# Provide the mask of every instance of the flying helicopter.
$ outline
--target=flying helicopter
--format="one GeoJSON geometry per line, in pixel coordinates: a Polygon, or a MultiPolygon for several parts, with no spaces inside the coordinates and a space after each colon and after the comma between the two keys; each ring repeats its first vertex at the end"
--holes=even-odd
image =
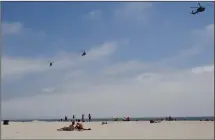
{"type": "Polygon", "coordinates": [[[199,4],[198,2],[199,7],[189,7],[192,8],[196,8],[196,11],[193,11],[190,13],[194,15],[199,13],[201,12],[204,12],[206,8],[206,7],[201,6],[200,2],[199,4]]]}
{"type": "Polygon", "coordinates": [[[49,60],[49,66],[51,67],[52,66],[54,62],[50,62],[49,60]]]}
{"type": "Polygon", "coordinates": [[[83,51],[81,55],[81,56],[85,56],[86,55],[86,51],[83,51]]]}

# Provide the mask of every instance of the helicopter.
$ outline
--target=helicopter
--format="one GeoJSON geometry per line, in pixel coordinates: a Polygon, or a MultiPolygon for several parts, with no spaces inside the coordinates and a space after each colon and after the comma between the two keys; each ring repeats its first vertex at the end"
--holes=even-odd
{"type": "Polygon", "coordinates": [[[81,56],[85,56],[86,54],[86,52],[84,50],[82,54],[81,55],[81,56]]]}
{"type": "Polygon", "coordinates": [[[201,5],[202,4],[198,3],[199,7],[189,7],[192,8],[197,8],[195,12],[193,11],[190,13],[194,15],[200,13],[200,12],[204,12],[206,8],[206,7],[201,6],[201,5]]]}
{"type": "Polygon", "coordinates": [[[51,67],[52,66],[54,62],[50,62],[49,60],[49,66],[51,67]]]}

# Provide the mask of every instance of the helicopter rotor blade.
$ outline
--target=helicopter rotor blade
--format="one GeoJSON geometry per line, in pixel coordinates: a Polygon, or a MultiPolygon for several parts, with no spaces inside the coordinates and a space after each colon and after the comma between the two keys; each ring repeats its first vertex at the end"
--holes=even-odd
{"type": "Polygon", "coordinates": [[[200,8],[198,7],[189,7],[192,8],[200,8]]]}
{"type": "Polygon", "coordinates": [[[200,3],[198,1],[198,5],[201,7],[200,3]]]}

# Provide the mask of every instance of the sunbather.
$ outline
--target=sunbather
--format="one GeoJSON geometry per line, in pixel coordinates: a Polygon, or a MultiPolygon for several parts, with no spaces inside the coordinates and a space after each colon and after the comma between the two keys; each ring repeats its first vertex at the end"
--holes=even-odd
{"type": "Polygon", "coordinates": [[[80,131],[83,130],[91,130],[91,128],[85,129],[87,128],[84,128],[82,123],[80,121],[79,119],[75,127],[75,129],[76,129],[80,131]]]}
{"type": "Polygon", "coordinates": [[[71,125],[68,126],[70,127],[64,127],[56,130],[61,131],[71,131],[75,130],[75,122],[73,121],[71,125]]]}
{"type": "Polygon", "coordinates": [[[108,124],[105,120],[104,122],[103,120],[102,125],[107,124],[108,124]]]}

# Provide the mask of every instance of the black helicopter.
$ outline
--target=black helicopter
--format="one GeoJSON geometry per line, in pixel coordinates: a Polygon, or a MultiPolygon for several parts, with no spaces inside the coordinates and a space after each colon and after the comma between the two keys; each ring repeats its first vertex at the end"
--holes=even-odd
{"type": "Polygon", "coordinates": [[[85,56],[86,55],[86,51],[82,51],[84,52],[80,55],[82,56],[85,56]]]}
{"type": "Polygon", "coordinates": [[[50,62],[49,60],[49,66],[51,67],[52,66],[54,62],[50,62]]]}
{"type": "Polygon", "coordinates": [[[190,13],[194,15],[200,13],[200,12],[204,12],[206,8],[206,7],[201,6],[201,5],[202,4],[198,3],[199,7],[189,7],[192,8],[197,8],[195,12],[193,11],[190,13]]]}

